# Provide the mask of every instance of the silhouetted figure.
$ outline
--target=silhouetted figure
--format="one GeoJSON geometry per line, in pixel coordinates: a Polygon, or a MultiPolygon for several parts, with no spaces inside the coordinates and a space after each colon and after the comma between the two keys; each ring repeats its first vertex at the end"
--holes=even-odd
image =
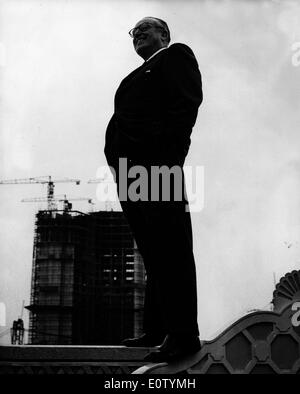
{"type": "MultiPolygon", "coordinates": [[[[181,187],[184,192],[183,165],[190,146],[190,136],[197,117],[198,109],[202,101],[202,91],[201,76],[196,59],[191,49],[184,44],[174,44],[169,46],[170,34],[167,24],[158,18],[147,17],[139,21],[129,34],[133,37],[133,45],[135,50],[145,61],[142,65],[128,75],[121,83],[116,93],[114,114],[109,122],[106,133],[105,154],[109,165],[114,168],[121,206],[129,223],[144,261],[147,274],[147,281],[144,314],[144,333],[141,337],[124,340],[123,344],[127,346],[154,346],[162,344],[157,351],[149,354],[146,359],[150,361],[168,361],[197,352],[200,348],[199,333],[197,321],[197,294],[195,264],[193,253],[192,231],[190,213],[186,209],[187,202],[185,196],[177,202],[171,187],[171,201],[164,201],[161,195],[158,201],[123,201],[120,197],[121,174],[119,170],[119,158],[128,158],[128,169],[141,165],[149,171],[154,166],[178,166],[182,178],[181,187]]],[[[128,189],[136,179],[128,179],[128,189]]],[[[149,199],[152,185],[149,179],[149,199]]],[[[179,180],[174,178],[171,186],[179,180]]]]}

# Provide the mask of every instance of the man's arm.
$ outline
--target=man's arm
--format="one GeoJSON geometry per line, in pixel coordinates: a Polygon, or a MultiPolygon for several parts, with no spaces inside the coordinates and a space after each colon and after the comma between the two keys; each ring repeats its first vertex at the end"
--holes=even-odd
{"type": "Polygon", "coordinates": [[[164,78],[166,85],[166,111],[164,121],[164,133],[166,138],[188,138],[196,121],[198,109],[203,100],[201,75],[197,61],[191,49],[187,46],[183,44],[173,44],[168,50],[168,54],[165,59],[163,68],[164,78]]]}

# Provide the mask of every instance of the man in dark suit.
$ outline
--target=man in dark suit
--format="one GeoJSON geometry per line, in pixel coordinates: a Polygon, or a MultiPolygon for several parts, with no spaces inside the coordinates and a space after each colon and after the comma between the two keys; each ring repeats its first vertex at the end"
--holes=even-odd
{"type": "MultiPolygon", "coordinates": [[[[191,220],[185,195],[183,165],[190,146],[190,136],[197,117],[198,109],[202,101],[202,91],[201,76],[196,59],[191,49],[183,44],[174,44],[169,46],[170,34],[167,24],[159,18],[147,17],[140,20],[130,32],[135,50],[145,61],[142,65],[128,75],[121,83],[116,93],[114,114],[109,122],[106,133],[105,154],[109,165],[113,168],[121,205],[132,231],[145,264],[147,279],[144,313],[144,335],[123,341],[124,346],[156,346],[162,344],[157,350],[146,357],[150,361],[169,361],[197,352],[200,348],[199,333],[197,319],[197,294],[195,265],[193,252],[191,220]],[[149,201],[120,198],[122,181],[119,163],[126,157],[129,169],[137,165],[142,166],[150,173],[153,166],[179,167],[181,176],[172,178],[169,202],[165,201],[160,192],[158,200],[152,202],[149,194],[149,201]],[[174,197],[172,186],[179,182],[183,192],[181,200],[174,197]]],[[[147,185],[150,191],[154,187],[149,177],[147,185]]]]}

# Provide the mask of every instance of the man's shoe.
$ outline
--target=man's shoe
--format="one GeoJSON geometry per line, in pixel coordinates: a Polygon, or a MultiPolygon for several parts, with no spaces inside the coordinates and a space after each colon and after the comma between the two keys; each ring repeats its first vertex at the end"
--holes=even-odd
{"type": "Polygon", "coordinates": [[[158,363],[159,362],[170,362],[179,360],[184,357],[193,355],[201,350],[201,345],[200,341],[198,337],[188,337],[176,335],[167,335],[164,342],[158,349],[159,350],[148,354],[144,359],[146,361],[158,363]]]}
{"type": "Polygon", "coordinates": [[[139,337],[135,338],[131,338],[123,340],[121,344],[127,347],[153,347],[161,345],[164,340],[165,336],[166,335],[152,334],[144,333],[146,334],[143,334],[139,337]]]}

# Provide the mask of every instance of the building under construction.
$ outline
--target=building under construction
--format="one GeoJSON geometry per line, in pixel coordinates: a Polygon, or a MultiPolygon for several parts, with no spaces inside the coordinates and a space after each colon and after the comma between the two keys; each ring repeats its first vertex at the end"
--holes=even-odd
{"type": "Polygon", "coordinates": [[[31,303],[26,308],[30,310],[29,333],[29,344],[80,344],[89,345],[93,344],[118,345],[123,338],[138,335],[142,332],[143,309],[145,285],[145,273],[143,264],[127,222],[121,211],[103,211],[86,214],[73,210],[55,211],[46,210],[37,212],[35,225],[31,293],[31,303]]]}

